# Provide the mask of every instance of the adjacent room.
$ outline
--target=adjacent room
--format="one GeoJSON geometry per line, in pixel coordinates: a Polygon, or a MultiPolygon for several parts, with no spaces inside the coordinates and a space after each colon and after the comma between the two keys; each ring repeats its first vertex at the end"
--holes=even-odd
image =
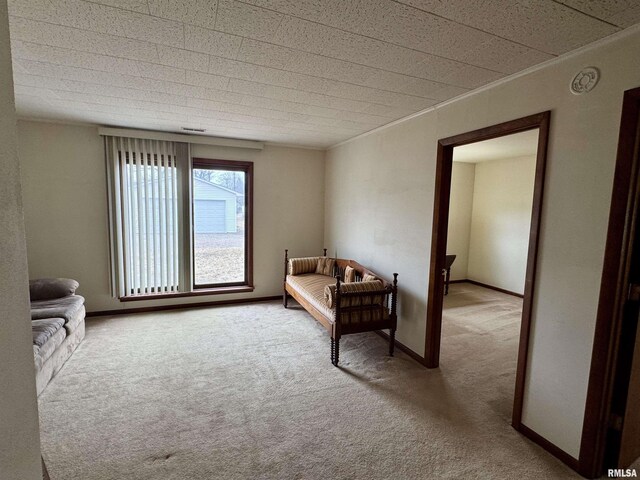
{"type": "Polygon", "coordinates": [[[640,417],[634,407],[640,400],[640,270],[640,161],[637,150],[640,115],[640,5],[637,1],[511,0],[505,2],[205,0],[0,0],[0,319],[0,476],[2,480],[231,479],[597,478],[603,475],[632,476],[640,467],[640,417]]]}
{"type": "Polygon", "coordinates": [[[514,399],[514,392],[529,249],[539,131],[535,129],[528,131],[455,147],[453,153],[447,239],[447,257],[443,311],[443,351],[448,350],[450,338],[458,338],[465,346],[457,352],[456,360],[472,371],[475,378],[493,390],[493,402],[501,411],[507,421],[511,418],[514,399]]]}

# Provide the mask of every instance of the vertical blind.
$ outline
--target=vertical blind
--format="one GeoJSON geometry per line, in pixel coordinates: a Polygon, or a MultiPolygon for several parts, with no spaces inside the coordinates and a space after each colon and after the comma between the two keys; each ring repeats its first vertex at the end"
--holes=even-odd
{"type": "Polygon", "coordinates": [[[176,146],[174,142],[120,137],[106,137],[112,213],[112,247],[115,290],[119,297],[179,291],[180,269],[178,207],[178,184],[176,146]]]}

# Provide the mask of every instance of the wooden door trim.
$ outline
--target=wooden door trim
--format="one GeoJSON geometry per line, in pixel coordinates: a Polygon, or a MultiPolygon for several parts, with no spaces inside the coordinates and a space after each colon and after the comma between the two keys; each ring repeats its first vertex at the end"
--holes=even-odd
{"type": "Polygon", "coordinates": [[[425,346],[425,365],[430,368],[436,368],[439,364],[442,318],[443,292],[443,283],[440,279],[446,253],[447,235],[453,152],[454,147],[535,129],[539,129],[533,201],[524,294],[522,319],[520,335],[512,425],[518,430],[522,430],[521,418],[527,362],[534,283],[536,273],[540,226],[551,111],[546,111],[537,114],[439,140],[438,144],[431,252],[425,346]]]}
{"type": "Polygon", "coordinates": [[[618,337],[622,321],[621,310],[625,287],[623,283],[628,255],[629,230],[634,204],[633,172],[640,168],[637,158],[634,154],[640,134],[638,130],[640,121],[640,87],[624,92],[621,120],[608,229],[596,322],[579,459],[579,473],[589,478],[595,478],[602,473],[606,442],[606,436],[614,382],[618,337]]]}

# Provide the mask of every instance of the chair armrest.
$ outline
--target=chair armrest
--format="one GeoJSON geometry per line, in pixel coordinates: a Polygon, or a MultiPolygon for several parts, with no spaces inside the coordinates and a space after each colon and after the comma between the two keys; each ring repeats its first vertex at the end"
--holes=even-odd
{"type": "Polygon", "coordinates": [[[47,300],[65,297],[70,295],[74,295],[76,290],[79,286],[79,284],[76,280],[64,278],[43,278],[29,281],[30,301],[47,300]]]}

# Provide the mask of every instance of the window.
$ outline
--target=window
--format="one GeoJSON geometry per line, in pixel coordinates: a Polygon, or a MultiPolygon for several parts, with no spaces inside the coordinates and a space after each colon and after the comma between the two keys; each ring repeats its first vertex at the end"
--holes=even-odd
{"type": "Polygon", "coordinates": [[[251,284],[251,254],[250,215],[252,175],[252,163],[214,160],[194,159],[192,168],[193,254],[193,284],[195,289],[251,284]]]}
{"type": "Polygon", "coordinates": [[[215,160],[195,159],[191,166],[187,144],[162,141],[115,137],[106,137],[111,222],[112,284],[114,295],[124,300],[146,299],[159,296],[181,296],[252,291],[252,163],[215,160]]]}

